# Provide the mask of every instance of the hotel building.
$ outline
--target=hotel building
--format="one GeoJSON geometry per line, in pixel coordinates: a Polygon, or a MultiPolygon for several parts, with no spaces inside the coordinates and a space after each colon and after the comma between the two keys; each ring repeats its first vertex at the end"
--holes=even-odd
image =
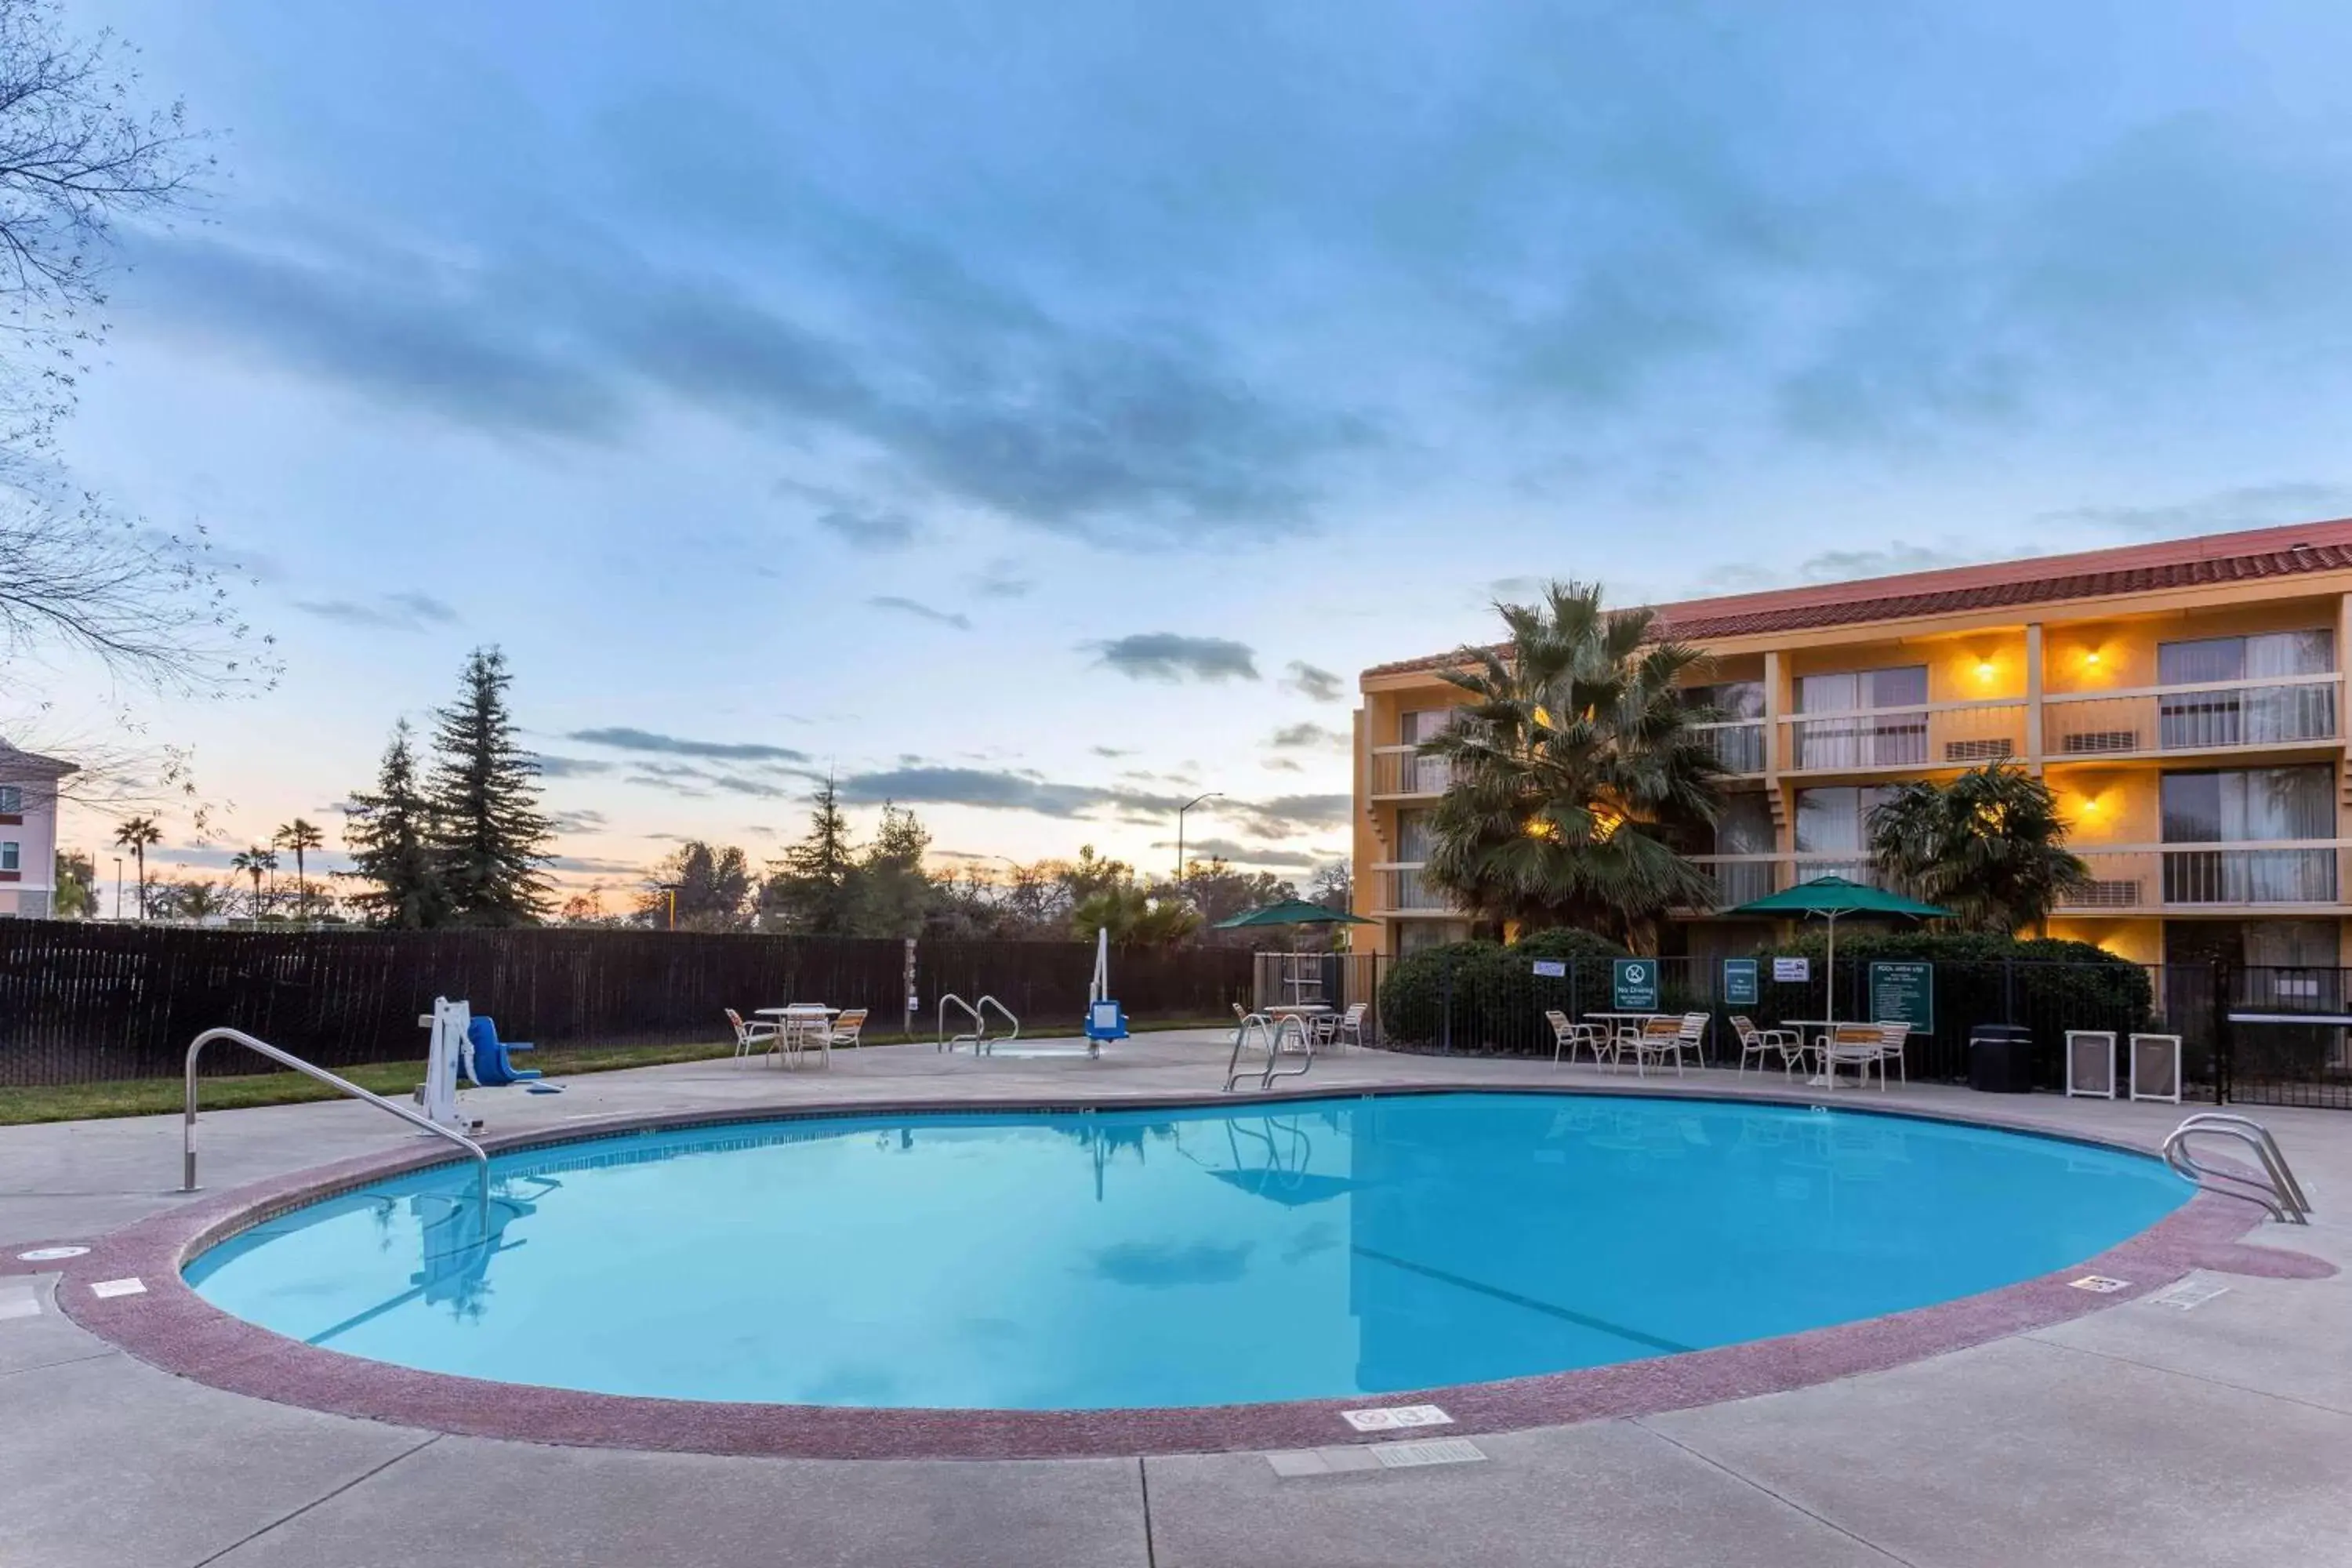
{"type": "MultiPolygon", "coordinates": [[[[1725,908],[1829,871],[1868,879],[1864,822],[1889,786],[2007,759],[2050,784],[2091,877],[2055,913],[2050,934],[2087,941],[2139,962],[2336,965],[2346,949],[2348,763],[2342,658],[2352,635],[2352,520],[1659,605],[1658,633],[1702,647],[1712,663],[1694,698],[1721,711],[1710,737],[1731,778],[1707,867],[1725,908]]],[[[1381,925],[1359,940],[1391,953],[1472,934],[1469,921],[1422,879],[1431,808],[1446,784],[1444,763],[1417,754],[1463,696],[1438,675],[1455,659],[1444,653],[1366,670],[1356,720],[1355,907],[1381,925]]],[[[1748,948],[1761,931],[1696,910],[1675,925],[1669,949],[1704,954],[1748,948]]]]}

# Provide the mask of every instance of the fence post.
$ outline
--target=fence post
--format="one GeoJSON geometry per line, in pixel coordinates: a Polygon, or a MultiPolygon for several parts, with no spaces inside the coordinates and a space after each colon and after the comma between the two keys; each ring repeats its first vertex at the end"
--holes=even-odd
{"type": "Polygon", "coordinates": [[[1452,1011],[1455,962],[1450,955],[1444,969],[1442,991],[1441,1028],[1441,1054],[1450,1054],[1452,1011]]]}
{"type": "Polygon", "coordinates": [[[2005,954],[2002,959],[2003,972],[2003,1026],[2013,1026],[2015,1006],[2014,989],[2014,959],[2005,954]]]}
{"type": "Polygon", "coordinates": [[[2213,962],[2211,982],[2212,1020],[2211,1024],[2214,1058],[2215,1102],[2217,1106],[2229,1104],[2233,1052],[2233,1044],[2229,1016],[2231,975],[2226,961],[2218,959],[2213,962]]]}

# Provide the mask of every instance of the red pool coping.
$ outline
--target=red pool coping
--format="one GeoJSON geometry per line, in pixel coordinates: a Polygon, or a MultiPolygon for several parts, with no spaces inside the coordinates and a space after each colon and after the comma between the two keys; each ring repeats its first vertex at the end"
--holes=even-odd
{"type": "MultiPolygon", "coordinates": [[[[0,1255],[0,1273],[60,1273],[58,1305],[79,1325],[151,1365],[209,1386],[306,1409],[475,1436],[573,1446],[720,1455],[839,1458],[1057,1458],[1304,1447],[1378,1439],[1351,1430],[1339,1413],[1372,1405],[1438,1404],[1454,1418],[1445,1434],[1477,1434],[1651,1414],[1799,1388],[1899,1365],[2083,1316],[2163,1289],[2197,1268],[2278,1277],[2326,1277],[2334,1267],[2306,1254],[2236,1244],[2263,1215],[2254,1204],[2207,1192],[2120,1245],[2060,1271],[1994,1290],[1900,1313],[1735,1345],[1514,1380],[1334,1399],[1202,1407],[1059,1410],[905,1409],[703,1402],[588,1393],[417,1371],[307,1345],[219,1310],[185,1285],[183,1266],[205,1249],[288,1210],[400,1173],[453,1163],[434,1148],[341,1161],[193,1201],[97,1239],[84,1257],[37,1265],[0,1255]],[[137,1277],[144,1293],[99,1299],[92,1283],[137,1277]],[[2088,1274],[2126,1281],[2122,1290],[2098,1295],[2069,1284],[2088,1274]]],[[[1818,1100],[1784,1093],[1648,1095],[1638,1086],[1528,1087],[1484,1083],[1335,1089],[1236,1101],[1222,1096],[806,1104],[608,1119],[483,1141],[493,1153],[670,1129],[838,1117],[929,1116],[1043,1110],[1152,1110],[1454,1092],[1636,1096],[1808,1107],[1818,1100]]],[[[1991,1117],[1864,1104],[1835,1107],[1848,1112],[1977,1126],[2147,1154],[2134,1143],[1991,1117]]]]}

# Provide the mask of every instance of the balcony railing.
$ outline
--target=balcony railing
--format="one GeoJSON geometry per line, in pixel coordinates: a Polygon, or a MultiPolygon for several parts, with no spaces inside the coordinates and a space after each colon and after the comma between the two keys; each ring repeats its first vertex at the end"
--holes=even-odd
{"type": "Polygon", "coordinates": [[[1791,855],[1693,856],[1690,859],[1714,880],[1718,892],[1713,908],[1728,909],[1821,876],[1836,875],[1867,886],[1879,886],[1883,879],[1875,866],[1867,859],[1817,853],[1791,855]]]}
{"type": "Polygon", "coordinates": [[[1788,715],[1790,769],[1796,772],[1856,772],[1973,766],[2024,754],[2028,710],[2023,700],[1937,703],[1822,714],[1788,715]]]}
{"type": "Polygon", "coordinates": [[[2336,674],[2251,681],[2204,683],[2096,694],[2047,693],[2044,699],[2045,754],[2053,762],[2074,758],[2236,749],[2331,742],[2342,736],[2336,674]]]}
{"type": "Polygon", "coordinates": [[[1447,912],[1454,907],[1444,893],[1424,880],[1421,867],[1398,864],[1376,868],[1378,900],[1376,908],[1382,912],[1447,912]]]}
{"type": "Polygon", "coordinates": [[[2062,898],[2059,908],[2079,911],[2280,906],[2335,906],[2345,885],[2347,840],[2268,841],[2256,844],[2176,844],[2076,849],[2089,868],[2090,882],[2062,898]]]}
{"type": "Polygon", "coordinates": [[[1737,721],[1697,725],[1693,727],[1708,745],[1717,762],[1727,773],[1737,776],[1760,775],[1767,770],[1767,745],[1766,726],[1761,721],[1737,721]]]}
{"type": "Polygon", "coordinates": [[[1373,797],[1433,796],[1444,794],[1451,776],[1446,759],[1421,755],[1415,745],[1373,747],[1370,759],[1370,793],[1373,797]]]}

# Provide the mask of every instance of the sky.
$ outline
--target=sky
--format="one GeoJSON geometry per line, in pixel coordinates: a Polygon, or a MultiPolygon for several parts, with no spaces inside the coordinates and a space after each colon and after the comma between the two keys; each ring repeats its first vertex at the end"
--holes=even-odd
{"type": "MultiPolygon", "coordinates": [[[[398,717],[425,722],[476,645],[503,647],[526,740],[542,756],[564,882],[626,889],[685,836],[771,855],[803,830],[813,779],[834,776],[862,830],[886,798],[921,814],[942,867],[1102,850],[1172,869],[1176,805],[1218,791],[1186,820],[1189,847],[1301,878],[1348,847],[1349,717],[1360,669],[1488,636],[1494,605],[1552,577],[1601,580],[1615,601],[1656,601],[2351,513],[2352,166],[2351,10],[2320,3],[1843,4],[906,3],[790,8],[731,0],[667,4],[86,0],[71,15],[139,45],[148,89],[216,131],[220,173],[198,215],[127,234],[107,342],[61,445],[76,479],[158,528],[205,526],[286,663],[275,690],[235,702],[144,700],[146,733],[193,746],[215,837],[168,818],[165,865],[211,866],[298,812],[336,827],[398,717]]],[[[65,838],[93,849],[108,836],[84,813],[65,838]]]]}

